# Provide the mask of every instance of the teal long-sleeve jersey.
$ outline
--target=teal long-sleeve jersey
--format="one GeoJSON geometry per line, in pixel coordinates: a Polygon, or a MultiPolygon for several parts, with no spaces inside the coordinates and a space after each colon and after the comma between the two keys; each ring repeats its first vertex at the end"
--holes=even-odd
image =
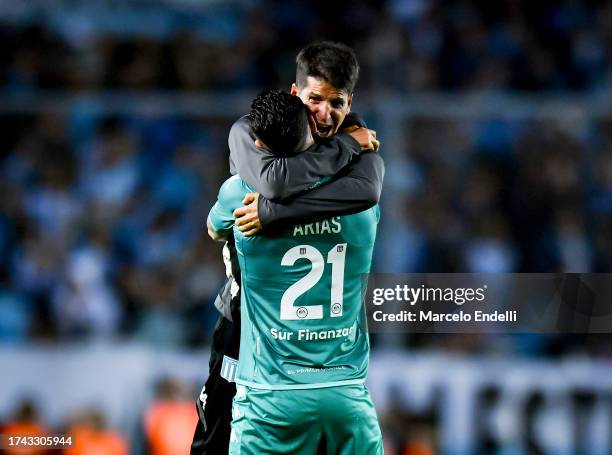
{"type": "Polygon", "coordinates": [[[251,387],[266,389],[316,388],[361,383],[365,380],[368,365],[369,347],[364,301],[366,286],[380,213],[378,206],[353,215],[332,218],[308,224],[291,225],[270,235],[244,236],[234,225],[233,211],[242,205],[243,197],[252,190],[237,176],[232,176],[221,186],[216,204],[211,209],[208,219],[209,225],[218,233],[226,233],[233,229],[237,252],[242,273],[241,328],[241,346],[236,382],[251,387]]]}

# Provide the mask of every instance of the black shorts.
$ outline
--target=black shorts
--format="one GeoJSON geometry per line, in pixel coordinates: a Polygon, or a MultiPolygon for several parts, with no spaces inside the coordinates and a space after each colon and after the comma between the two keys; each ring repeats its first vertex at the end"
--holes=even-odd
{"type": "Polygon", "coordinates": [[[221,315],[217,322],[213,336],[209,366],[209,376],[205,383],[201,396],[197,398],[196,402],[199,418],[196,428],[191,448],[191,455],[222,455],[228,453],[232,414],[232,401],[236,391],[235,382],[229,382],[220,376],[224,355],[238,360],[240,340],[240,321],[239,317],[233,322],[221,315]],[[201,401],[201,397],[205,398],[205,402],[201,401]]]}

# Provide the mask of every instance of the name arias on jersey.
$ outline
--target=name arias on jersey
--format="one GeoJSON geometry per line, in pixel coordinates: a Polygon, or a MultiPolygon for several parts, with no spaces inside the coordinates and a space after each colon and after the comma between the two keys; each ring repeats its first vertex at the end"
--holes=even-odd
{"type": "Polygon", "coordinates": [[[312,223],[304,224],[298,224],[294,226],[293,236],[313,235],[322,234],[341,233],[341,228],[340,217],[335,217],[333,218],[324,220],[312,223]]]}

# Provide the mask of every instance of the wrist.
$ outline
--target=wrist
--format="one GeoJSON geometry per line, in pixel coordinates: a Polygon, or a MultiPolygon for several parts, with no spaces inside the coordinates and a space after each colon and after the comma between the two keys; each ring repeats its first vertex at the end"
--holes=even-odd
{"type": "Polygon", "coordinates": [[[258,204],[258,213],[259,221],[261,226],[261,230],[264,231],[269,224],[273,221],[271,211],[271,207],[269,201],[260,194],[257,204],[258,204]]]}

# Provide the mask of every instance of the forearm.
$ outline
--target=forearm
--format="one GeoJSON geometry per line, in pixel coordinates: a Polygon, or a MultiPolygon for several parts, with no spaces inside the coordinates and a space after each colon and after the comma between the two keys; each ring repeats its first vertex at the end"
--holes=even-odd
{"type": "Polygon", "coordinates": [[[346,173],[327,184],[311,191],[296,196],[287,201],[277,202],[260,197],[258,204],[258,211],[263,229],[272,229],[287,224],[325,219],[329,217],[346,215],[366,210],[379,202],[384,176],[384,164],[381,157],[374,153],[366,153],[361,156],[349,166],[346,173]]]}

